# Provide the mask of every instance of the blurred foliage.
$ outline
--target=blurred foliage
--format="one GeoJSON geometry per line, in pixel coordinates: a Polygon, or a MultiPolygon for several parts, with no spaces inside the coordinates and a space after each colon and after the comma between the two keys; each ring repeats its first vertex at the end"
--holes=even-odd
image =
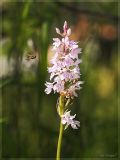
{"type": "Polygon", "coordinates": [[[56,147],[58,135],[59,119],[56,110],[56,104],[58,96],[53,94],[49,95],[45,95],[44,90],[45,88],[44,83],[48,78],[47,71],[47,67],[52,54],[50,49],[53,37],[56,37],[55,31],[55,27],[62,27],[63,22],[67,20],[73,31],[71,38],[78,41],[83,51],[81,55],[83,62],[80,67],[82,75],[81,78],[84,81],[83,88],[80,92],[78,98],[75,99],[71,108],[73,113],[77,113],[77,119],[79,119],[81,123],[80,129],[75,131],[70,128],[64,132],[62,151],[62,158],[84,159],[88,158],[97,160],[98,159],[117,159],[118,155],[118,108],[117,104],[118,94],[118,77],[120,76],[117,71],[118,65],[118,61],[120,57],[118,54],[118,40],[119,36],[117,31],[118,27],[118,2],[101,1],[101,2],[63,1],[16,1],[4,0],[0,2],[0,9],[2,14],[1,35],[2,34],[0,52],[0,88],[1,94],[0,101],[2,108],[0,108],[0,135],[2,143],[1,146],[2,150],[0,152],[3,158],[50,158],[54,159],[56,152],[56,147]],[[26,53],[29,51],[38,54],[38,60],[26,61],[26,53]],[[31,41],[33,46],[29,49],[31,41]]]}

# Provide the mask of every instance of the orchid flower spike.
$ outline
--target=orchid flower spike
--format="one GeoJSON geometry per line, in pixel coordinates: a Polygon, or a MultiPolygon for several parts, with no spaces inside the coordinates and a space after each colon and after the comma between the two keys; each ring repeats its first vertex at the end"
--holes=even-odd
{"type": "MultiPolygon", "coordinates": [[[[46,84],[45,84],[47,88],[45,90],[46,94],[50,94],[53,91],[58,93],[61,95],[65,95],[67,99],[68,98],[72,98],[77,97],[77,95],[76,91],[81,89],[80,83],[81,84],[84,82],[80,81],[79,80],[80,76],[80,72],[79,65],[82,61],[80,60],[78,56],[81,52],[81,48],[78,47],[78,43],[74,41],[69,39],[69,35],[71,34],[71,28],[67,29],[67,23],[65,20],[63,28],[64,29],[64,33],[66,33],[66,35],[61,40],[58,38],[53,38],[53,49],[54,55],[51,61],[52,66],[50,67],[48,67],[48,71],[50,74],[50,80],[53,82],[46,82],[46,84]]],[[[61,34],[59,29],[57,28],[56,27],[56,32],[59,34],[61,34]]]]}
{"type": "MultiPolygon", "coordinates": [[[[61,39],[57,38],[53,38],[53,45],[52,50],[54,53],[54,55],[50,62],[51,62],[51,67],[48,67],[48,71],[50,74],[50,82],[47,82],[45,83],[46,87],[45,92],[46,94],[50,94],[53,90],[54,93],[57,93],[63,96],[67,99],[73,99],[73,98],[78,96],[77,93],[77,91],[81,89],[81,85],[83,82],[79,80],[81,75],[80,72],[79,65],[82,61],[79,59],[79,55],[81,52],[81,48],[79,48],[78,43],[78,42],[68,39],[71,34],[71,30],[72,29],[68,28],[67,22],[65,20],[63,27],[63,33],[61,33],[59,28],[56,28],[56,33],[62,36],[62,38],[61,39]]],[[[71,125],[72,128],[77,129],[77,128],[79,125],[79,123],[70,118],[70,112],[66,112],[62,119],[66,117],[68,115],[69,118],[66,119],[66,123],[64,124],[71,125]]]]}

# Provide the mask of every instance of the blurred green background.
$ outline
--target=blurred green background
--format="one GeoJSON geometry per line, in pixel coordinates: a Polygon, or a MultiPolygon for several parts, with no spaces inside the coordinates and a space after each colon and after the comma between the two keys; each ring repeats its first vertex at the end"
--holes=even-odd
{"type": "Polygon", "coordinates": [[[44,91],[45,87],[44,82],[50,78],[47,72],[47,66],[49,66],[49,61],[52,55],[51,50],[52,38],[58,36],[55,32],[55,27],[62,29],[64,21],[67,20],[68,24],[72,29],[71,39],[78,41],[82,50],[81,58],[83,62],[80,66],[82,75],[80,79],[84,81],[83,87],[78,96],[71,107],[72,113],[77,113],[77,118],[81,123],[80,129],[76,130],[69,128],[64,132],[62,147],[62,157],[70,159],[71,158],[85,159],[89,158],[90,160],[95,159],[118,159],[118,91],[118,77],[120,76],[118,73],[118,61],[120,57],[118,54],[118,41],[119,37],[118,30],[118,2],[105,2],[101,0],[100,2],[67,1],[31,1],[4,0],[0,2],[1,22],[0,31],[1,29],[0,64],[0,88],[1,92],[0,101],[0,126],[1,131],[0,135],[1,139],[1,152],[2,158],[29,158],[33,159],[37,158],[42,159],[55,158],[59,127],[59,117],[56,111],[57,94],[45,95],[44,91]],[[26,60],[27,53],[32,53],[36,55],[36,59],[26,60]]]}

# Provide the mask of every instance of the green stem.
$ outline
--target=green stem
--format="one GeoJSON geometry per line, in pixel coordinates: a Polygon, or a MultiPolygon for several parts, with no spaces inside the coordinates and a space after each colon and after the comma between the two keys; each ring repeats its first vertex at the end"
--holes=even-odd
{"type": "Polygon", "coordinates": [[[63,126],[61,122],[60,121],[60,126],[59,135],[57,149],[57,153],[56,160],[60,160],[60,156],[61,148],[62,139],[63,131],[63,126]]]}
{"type": "MultiPolygon", "coordinates": [[[[60,120],[60,126],[59,135],[57,147],[57,151],[56,160],[60,160],[61,147],[63,132],[63,125],[60,120]]],[[[60,96],[59,106],[60,112],[60,114],[61,116],[64,112],[64,96],[60,96]]]]}

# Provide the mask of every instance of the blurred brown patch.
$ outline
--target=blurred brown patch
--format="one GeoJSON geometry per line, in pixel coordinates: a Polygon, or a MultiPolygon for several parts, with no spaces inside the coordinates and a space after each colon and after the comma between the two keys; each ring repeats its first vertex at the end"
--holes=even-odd
{"type": "Polygon", "coordinates": [[[109,40],[115,40],[117,37],[117,32],[118,34],[117,29],[117,27],[113,25],[109,24],[103,24],[99,26],[99,33],[102,38],[109,40]]]}
{"type": "Polygon", "coordinates": [[[77,40],[75,41],[82,40],[83,40],[87,37],[89,29],[90,24],[87,16],[85,15],[80,15],[82,16],[78,16],[77,24],[75,25],[72,31],[72,36],[71,34],[70,39],[77,40]]]}

